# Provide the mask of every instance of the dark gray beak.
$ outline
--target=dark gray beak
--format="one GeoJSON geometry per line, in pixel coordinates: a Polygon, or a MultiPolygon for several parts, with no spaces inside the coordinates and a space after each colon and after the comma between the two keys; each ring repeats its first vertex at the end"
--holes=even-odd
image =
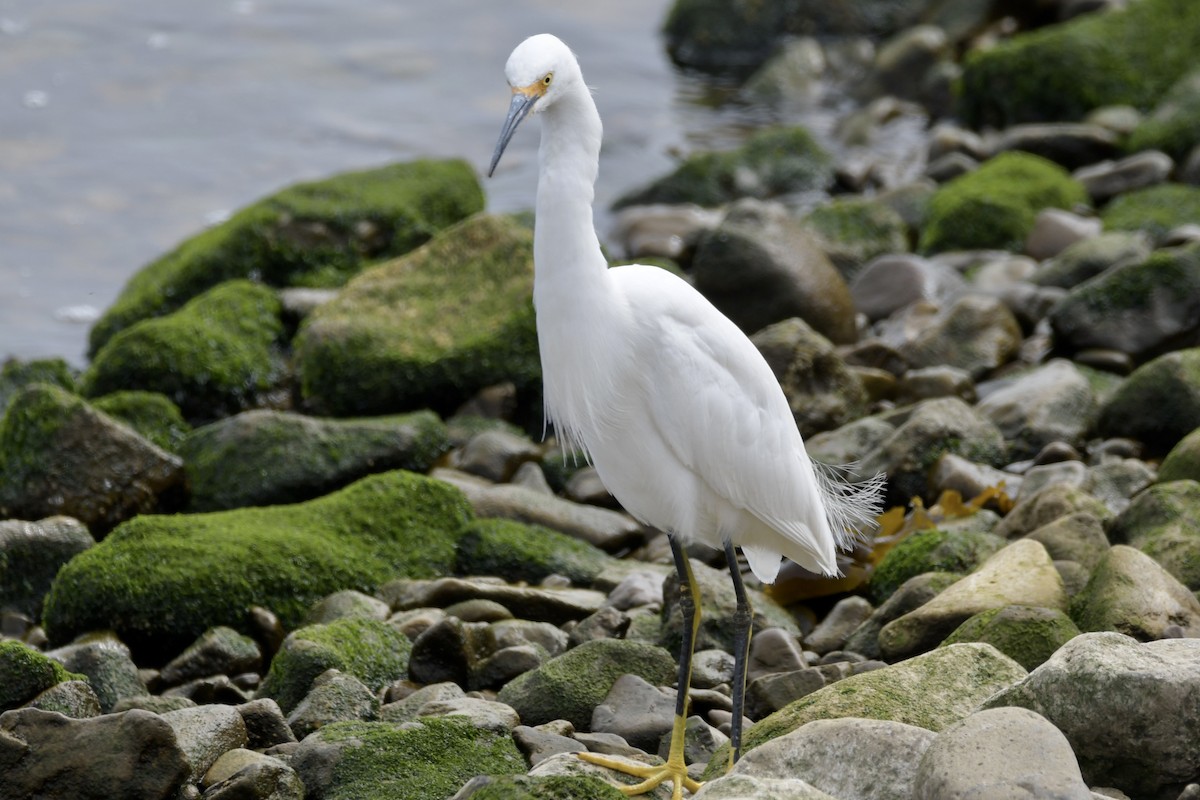
{"type": "Polygon", "coordinates": [[[538,99],[538,95],[529,95],[519,92],[514,92],[507,115],[486,176],[491,177],[503,153],[519,124],[529,113],[538,99]]]}

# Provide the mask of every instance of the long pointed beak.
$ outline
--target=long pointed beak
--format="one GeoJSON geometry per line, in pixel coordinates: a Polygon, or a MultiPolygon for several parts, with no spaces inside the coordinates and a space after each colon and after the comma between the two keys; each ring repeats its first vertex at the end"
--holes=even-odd
{"type": "Polygon", "coordinates": [[[503,153],[519,124],[530,112],[539,96],[535,94],[526,94],[522,92],[514,92],[507,115],[486,176],[491,177],[503,153]]]}

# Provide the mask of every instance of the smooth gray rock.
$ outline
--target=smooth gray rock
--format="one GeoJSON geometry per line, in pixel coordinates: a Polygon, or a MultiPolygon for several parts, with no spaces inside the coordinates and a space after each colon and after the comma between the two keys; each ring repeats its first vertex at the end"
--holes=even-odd
{"type": "Polygon", "coordinates": [[[274,700],[269,698],[260,698],[236,707],[242,718],[247,731],[248,747],[257,750],[264,750],[272,746],[297,741],[280,708],[274,700]]]}
{"type": "Polygon", "coordinates": [[[160,716],[173,730],[179,747],[185,755],[190,768],[190,780],[198,783],[217,759],[227,751],[246,747],[248,740],[246,728],[241,716],[235,707],[222,705],[207,705],[167,712],[160,716]]]}
{"type": "Polygon", "coordinates": [[[1168,179],[1175,165],[1173,159],[1165,153],[1155,150],[1145,150],[1118,160],[1106,160],[1077,169],[1073,174],[1096,203],[1102,203],[1118,195],[1163,183],[1168,179]]]}
{"type": "Polygon", "coordinates": [[[1140,262],[1150,255],[1151,249],[1146,237],[1141,233],[1121,232],[1108,232],[1093,238],[1084,239],[1072,244],[1053,258],[1043,263],[1031,279],[1034,283],[1044,286],[1069,289],[1119,263],[1140,262]]]}
{"type": "Polygon", "coordinates": [[[1119,544],[1111,547],[1094,568],[1087,584],[1072,601],[1072,615],[1080,629],[1086,631],[1117,631],[1141,640],[1159,639],[1179,635],[1200,638],[1200,603],[1195,594],[1164,569],[1151,557],[1134,548],[1119,544]]]}
{"type": "Polygon", "coordinates": [[[1013,125],[1002,132],[994,147],[996,153],[1014,150],[1029,152],[1060,164],[1069,169],[1095,163],[1118,154],[1120,148],[1118,138],[1112,131],[1095,124],[1063,122],[1050,122],[1013,125]]]}
{"type": "Polygon", "coordinates": [[[838,800],[798,778],[762,778],[741,774],[729,774],[705,783],[699,791],[693,796],[693,800],[838,800]]]}
{"type": "Polygon", "coordinates": [[[159,676],[165,686],[175,686],[191,680],[221,674],[232,676],[247,672],[258,672],[262,666],[262,654],[259,646],[253,639],[225,626],[218,626],[207,631],[183,652],[164,667],[159,676]]]}
{"type": "Polygon", "coordinates": [[[929,260],[916,254],[884,254],[867,263],[855,277],[850,288],[856,309],[873,321],[884,318],[912,303],[922,300],[940,304],[954,299],[966,291],[966,283],[957,271],[943,264],[929,260]]]}
{"type": "Polygon", "coordinates": [[[1033,258],[1040,261],[1057,255],[1069,246],[1081,240],[1098,235],[1102,229],[1102,223],[1096,217],[1084,217],[1062,209],[1046,208],[1036,214],[1034,225],[1027,238],[1024,251],[1033,258]]]}
{"type": "Polygon", "coordinates": [[[1052,559],[1075,561],[1088,570],[1092,570],[1108,552],[1109,542],[1101,522],[1095,515],[1085,511],[1081,511],[1061,517],[1030,532],[1026,537],[1040,542],[1045,546],[1052,559]]]}
{"type": "Polygon", "coordinates": [[[132,659],[129,649],[122,643],[113,638],[98,641],[66,646],[45,653],[51,658],[63,664],[69,671],[85,675],[96,694],[103,711],[109,712],[120,699],[148,694],[147,690],[132,659]]]}
{"type": "Polygon", "coordinates": [[[70,680],[61,682],[44,690],[28,703],[28,706],[48,711],[54,711],[75,719],[82,719],[100,716],[103,712],[98,698],[88,682],[83,680],[70,680]]]}
{"type": "Polygon", "coordinates": [[[671,731],[676,700],[675,692],[662,689],[635,675],[623,675],[614,682],[603,702],[597,706],[592,715],[590,730],[594,732],[612,733],[621,736],[631,745],[650,752],[656,752],[661,738],[671,731]]]}
{"type": "Polygon", "coordinates": [[[91,547],[95,541],[84,525],[71,517],[57,516],[33,522],[12,519],[0,521],[0,608],[7,608],[27,615],[32,619],[40,619],[43,601],[59,568],[77,554],[91,547]]]}
{"type": "Polygon", "coordinates": [[[1006,363],[1016,357],[1022,338],[1020,326],[1010,310],[999,299],[978,295],[967,295],[960,298],[935,316],[927,327],[911,340],[905,352],[911,364],[916,367],[947,365],[965,370],[977,379],[989,371],[1006,363]]]}
{"type": "Polygon", "coordinates": [[[1030,458],[1051,442],[1061,441],[1081,447],[1097,410],[1094,393],[1086,377],[1067,359],[1053,359],[991,392],[980,401],[977,408],[997,425],[1009,445],[1012,459],[1030,458]]]}
{"type": "Polygon", "coordinates": [[[308,692],[287,717],[287,723],[298,739],[302,739],[311,733],[331,723],[350,720],[373,720],[379,717],[380,703],[378,697],[357,678],[334,669],[330,669],[316,678],[308,692]]]}
{"type": "Polygon", "coordinates": [[[587,748],[575,739],[546,730],[541,727],[535,728],[518,724],[512,731],[513,738],[533,768],[543,760],[559,753],[587,752],[587,748]]]}
{"type": "Polygon", "coordinates": [[[851,595],[839,601],[819,624],[804,639],[805,648],[822,655],[842,648],[850,634],[869,618],[874,609],[866,599],[857,595],[851,595]]]}
{"type": "Polygon", "coordinates": [[[305,625],[326,624],[345,617],[360,616],[381,620],[387,619],[390,610],[386,603],[356,590],[349,589],[336,592],[323,598],[313,605],[305,621],[305,625]]]}
{"type": "Polygon", "coordinates": [[[487,479],[494,482],[504,482],[509,480],[520,465],[526,462],[540,460],[542,449],[527,438],[501,430],[494,429],[480,432],[471,438],[466,445],[454,454],[452,465],[458,469],[487,479]]]}
{"type": "Polygon", "coordinates": [[[305,787],[296,772],[279,759],[244,749],[235,749],[221,756],[205,776],[204,800],[302,800],[305,796],[305,787]]]}
{"type": "Polygon", "coordinates": [[[431,683],[414,691],[405,698],[382,706],[380,710],[380,718],[385,721],[399,724],[416,720],[418,713],[422,707],[431,702],[452,700],[464,697],[465,693],[458,684],[452,682],[431,683]]]}
{"type": "Polygon", "coordinates": [[[520,724],[520,719],[516,711],[506,704],[474,697],[464,697],[431,700],[420,707],[417,712],[417,717],[452,717],[465,719],[475,727],[506,735],[520,724]]]}

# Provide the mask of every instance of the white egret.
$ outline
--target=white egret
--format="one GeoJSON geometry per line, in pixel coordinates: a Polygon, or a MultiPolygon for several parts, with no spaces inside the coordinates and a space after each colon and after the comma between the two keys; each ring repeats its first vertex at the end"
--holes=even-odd
{"type": "Polygon", "coordinates": [[[672,739],[666,765],[636,767],[595,754],[581,754],[586,759],[645,779],[622,790],[638,795],[669,779],[676,799],[699,785],[688,777],[683,755],[686,708],[694,640],[700,619],[698,593],[684,546],[694,541],[725,551],[737,597],[731,764],[739,751],[751,614],[733,546],[740,545],[756,578],[773,583],[784,555],[816,573],[837,575],[836,548],[849,545],[853,529],[875,513],[881,486],[879,478],[854,487],[814,470],[779,384],[762,356],[744,334],[686,282],[663,269],[643,264],[608,268],[594,229],[592,206],[602,131],[601,121],[574,54],[555,36],[544,34],[528,38],[511,53],[504,70],[513,96],[487,175],[492,173],[520,122],[531,113],[542,118],[534,241],[534,297],[547,417],[566,444],[586,450],[606,487],[635,519],[668,532],[681,583],[680,607],[685,620],[672,739]]]}

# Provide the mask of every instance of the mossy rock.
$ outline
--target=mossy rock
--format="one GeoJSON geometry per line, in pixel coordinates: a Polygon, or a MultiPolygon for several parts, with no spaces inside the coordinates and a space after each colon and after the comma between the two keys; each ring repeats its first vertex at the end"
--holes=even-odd
{"type": "Polygon", "coordinates": [[[1030,278],[1031,283],[1042,286],[1051,286],[1070,289],[1116,265],[1127,262],[1134,263],[1143,263],[1151,253],[1151,248],[1145,236],[1134,232],[1114,231],[1079,240],[1071,244],[1054,257],[1044,262],[1030,278]]]}
{"type": "Polygon", "coordinates": [[[1195,67],[1194,55],[1200,48],[1200,6],[1191,0],[1143,0],[1111,13],[1081,15],[1070,21],[1022,34],[992,48],[976,50],[965,59],[960,91],[960,113],[969,126],[976,128],[991,126],[1001,128],[1020,122],[1073,121],[1102,106],[1131,105],[1145,110],[1157,103],[1182,74],[1195,67]]]}
{"type": "Polygon", "coordinates": [[[12,397],[21,389],[33,383],[44,383],[57,386],[69,392],[76,392],[76,381],[71,369],[63,358],[50,358],[25,361],[13,359],[6,362],[0,370],[0,416],[4,413],[12,397]]]}
{"type": "Polygon", "coordinates": [[[80,381],[84,396],[97,397],[131,387],[160,393],[175,402],[188,420],[209,420],[253,406],[277,384],[283,372],[283,362],[278,347],[284,334],[280,303],[272,289],[246,280],[233,280],[214,287],[167,316],[148,319],[131,325],[107,340],[80,381]]]}
{"type": "Polygon", "coordinates": [[[980,612],[966,620],[943,642],[942,646],[968,642],[981,642],[990,644],[1025,668],[1031,671],[1046,661],[1059,647],[1081,632],[1062,610],[1027,606],[1012,605],[980,612]]]}
{"type": "Polygon", "coordinates": [[[1087,202],[1086,190],[1065,169],[1043,158],[1027,153],[1011,151],[992,158],[977,169],[945,184],[931,197],[928,217],[920,238],[919,249],[926,254],[950,250],[993,249],[1021,250],[1032,228],[1038,211],[1048,207],[1068,208],[1087,202]]]}
{"type": "Polygon", "coordinates": [[[257,696],[274,699],[285,714],[291,712],[307,695],[314,680],[328,669],[335,669],[357,679],[373,692],[378,693],[390,683],[407,677],[408,664],[413,644],[402,632],[382,621],[363,617],[347,617],[325,624],[310,625],[291,632],[272,661],[257,696]]]}
{"type": "Polygon", "coordinates": [[[526,772],[527,766],[511,736],[475,727],[467,721],[450,718],[424,718],[419,725],[398,725],[386,722],[340,722],[325,726],[305,739],[292,764],[308,789],[326,800],[443,800],[454,795],[466,782],[478,775],[508,775],[526,772]]]}
{"type": "Polygon", "coordinates": [[[656,180],[648,186],[624,196],[615,203],[616,208],[634,205],[661,203],[671,204],[694,203],[704,206],[718,206],[741,197],[767,198],[789,193],[828,188],[833,178],[832,159],[804,127],[774,127],[758,131],[735,150],[702,152],[691,155],[672,173],[656,180]]]}
{"type": "Polygon", "coordinates": [[[540,367],[531,294],[533,280],[532,233],[515,219],[481,214],[447,230],[416,252],[370,269],[351,281],[336,299],[319,307],[306,319],[295,342],[297,368],[305,404],[318,413],[345,416],[391,413],[427,407],[448,412],[484,387],[506,380],[515,383],[520,393],[540,386],[540,367]]]}
{"type": "Polygon", "coordinates": [[[1139,493],[1130,504],[1113,522],[1109,535],[1112,542],[1131,545],[1155,559],[1160,565],[1191,590],[1200,592],[1200,482],[1196,479],[1171,480],[1165,483],[1160,476],[1160,482],[1139,493]]]}
{"type": "Polygon", "coordinates": [[[567,719],[579,730],[589,729],[594,708],[602,702],[617,679],[623,674],[635,674],[654,685],[668,685],[674,680],[676,669],[675,659],[664,649],[653,645],[618,639],[598,639],[584,643],[516,678],[502,688],[496,699],[513,707],[521,717],[522,724],[535,726],[557,719],[567,719]]]}
{"type": "Polygon", "coordinates": [[[1100,212],[1105,229],[1111,231],[1142,231],[1156,240],[1162,240],[1171,229],[1182,225],[1196,222],[1200,217],[1200,187],[1171,184],[1162,184],[1119,195],[1100,212]]]}
{"type": "Polygon", "coordinates": [[[1200,347],[1165,354],[1139,367],[1124,381],[1101,407],[1097,430],[1103,436],[1128,436],[1141,440],[1155,453],[1166,453],[1184,437],[1200,425],[1200,347]]]}
{"type": "Polygon", "coordinates": [[[93,407],[128,425],[148,440],[168,452],[177,453],[184,438],[192,429],[183,416],[178,406],[162,393],[137,390],[125,390],[111,393],[94,399],[91,403],[93,407]]]}
{"type": "Polygon", "coordinates": [[[479,788],[474,789],[470,796],[471,800],[623,800],[626,796],[614,786],[595,776],[585,775],[560,775],[546,776],[513,775],[490,778],[479,788]]]}
{"type": "Polygon", "coordinates": [[[1157,482],[1164,483],[1181,480],[1186,480],[1200,481],[1200,428],[1196,428],[1177,443],[1162,461],[1157,478],[1157,482]]]}
{"type": "Polygon", "coordinates": [[[821,245],[844,278],[850,283],[867,261],[884,254],[908,251],[908,227],[900,214],[879,200],[859,197],[837,198],[815,209],[804,218],[805,224],[813,231],[821,245]]]}
{"type": "Polygon", "coordinates": [[[889,550],[871,576],[868,587],[871,598],[878,604],[890,597],[905,581],[923,573],[936,572],[968,573],[1004,547],[1004,541],[993,534],[969,530],[947,531],[933,529],[914,532],[889,550]]]}
{"type": "Polygon", "coordinates": [[[43,600],[60,568],[76,555],[93,546],[95,542],[85,526],[72,517],[60,516],[33,522],[17,520],[0,520],[0,608],[13,610],[37,620],[41,618],[43,600]]]}
{"type": "Polygon", "coordinates": [[[496,576],[510,582],[524,581],[534,585],[552,574],[563,575],[577,585],[588,585],[612,560],[607,554],[586,542],[551,529],[498,518],[476,520],[458,542],[457,573],[464,575],[496,576]]]}
{"type": "Polygon", "coordinates": [[[338,287],[370,261],[402,254],[424,243],[439,230],[483,209],[483,193],[472,168],[462,160],[401,163],[294,185],[242,209],[224,223],[192,237],[136,273],[91,331],[89,354],[94,357],[114,334],[142,319],[167,314],[217,284],[237,278],[252,278],[276,286],[338,287]]]}
{"type": "Polygon", "coordinates": [[[425,473],[449,447],[448,431],[437,415],[427,411],[385,417],[344,420],[321,419],[285,412],[254,410],[221,420],[191,432],[179,450],[185,461],[192,494],[190,509],[196,512],[300,502],[326,494],[370,474],[396,469],[425,473]]]}
{"type": "Polygon", "coordinates": [[[250,608],[256,604],[273,610],[287,629],[300,625],[314,601],[343,588],[368,592],[396,577],[434,578],[452,571],[458,542],[472,516],[462,492],[444,483],[401,470],[364,479],[334,494],[301,504],[189,515],[138,517],[117,528],[102,544],[76,557],[60,571],[47,598],[44,623],[52,642],[65,642],[88,630],[113,629],[136,653],[155,662],[171,658],[206,630],[221,624],[250,634],[250,608]]]}
{"type": "Polygon", "coordinates": [[[1152,113],[1144,118],[1130,136],[1127,145],[1127,150],[1134,152],[1154,149],[1166,152],[1178,163],[1185,162],[1193,147],[1200,143],[1200,70],[1193,70],[1182,77],[1165,93],[1152,113]]]}
{"type": "Polygon", "coordinates": [[[63,665],[16,640],[9,639],[0,641],[0,711],[16,708],[34,699],[38,694],[62,682],[74,680],[86,680],[84,676],[69,672],[63,665]]]}

